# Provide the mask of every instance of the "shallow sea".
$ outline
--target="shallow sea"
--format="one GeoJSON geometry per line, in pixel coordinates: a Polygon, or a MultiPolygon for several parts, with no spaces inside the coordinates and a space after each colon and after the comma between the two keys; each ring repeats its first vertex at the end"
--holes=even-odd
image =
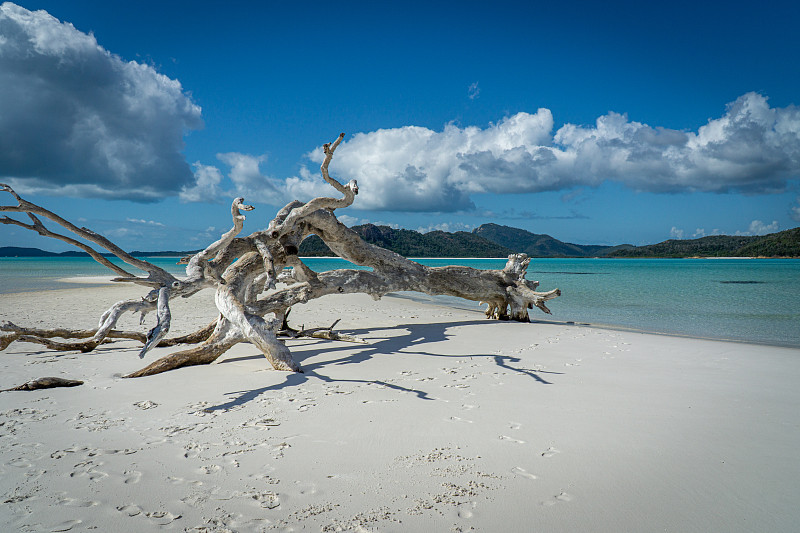
{"type": "MultiPolygon", "coordinates": [[[[550,302],[551,316],[532,310],[532,319],[628,328],[644,331],[800,347],[800,259],[532,259],[527,277],[541,281],[539,290],[562,289],[562,296],[550,302]]],[[[112,275],[109,271],[89,258],[0,258],[0,293],[76,288],[81,285],[59,281],[64,278],[112,275]]],[[[457,264],[480,268],[503,268],[505,259],[421,259],[421,263],[433,266],[457,264]]],[[[337,268],[352,268],[351,264],[337,258],[314,258],[304,260],[313,270],[322,271],[337,268]]],[[[477,304],[453,298],[439,297],[411,293],[404,296],[470,309],[478,309],[477,304]]],[[[182,275],[185,267],[176,264],[177,258],[155,257],[147,260],[175,274],[182,275]]]]}

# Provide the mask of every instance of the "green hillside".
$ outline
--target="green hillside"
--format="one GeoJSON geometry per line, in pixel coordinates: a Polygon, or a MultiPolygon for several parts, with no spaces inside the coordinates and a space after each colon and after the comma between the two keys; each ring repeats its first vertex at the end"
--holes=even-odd
{"type": "MultiPolygon", "coordinates": [[[[485,239],[472,233],[464,232],[449,233],[438,231],[423,234],[412,230],[396,229],[386,226],[378,226],[370,224],[351,227],[366,242],[394,251],[406,257],[507,257],[513,251],[505,247],[485,239]]],[[[330,256],[334,255],[320,238],[312,236],[303,241],[300,247],[299,256],[330,256]]]]}
{"type": "Polygon", "coordinates": [[[599,245],[581,245],[566,243],[545,234],[536,234],[522,229],[490,223],[476,228],[473,233],[517,252],[523,252],[532,257],[592,257],[605,256],[610,252],[628,248],[631,245],[623,245],[614,247],[599,245]]]}
{"type": "Polygon", "coordinates": [[[800,227],[776,233],[760,236],[734,236],[718,235],[686,240],[669,240],[656,244],[615,251],[608,256],[617,257],[777,257],[800,257],[800,227]]]}

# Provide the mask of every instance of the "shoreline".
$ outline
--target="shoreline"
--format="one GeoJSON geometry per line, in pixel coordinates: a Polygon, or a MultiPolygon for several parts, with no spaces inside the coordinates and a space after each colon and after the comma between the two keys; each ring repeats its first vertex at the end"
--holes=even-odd
{"type": "MultiPolygon", "coordinates": [[[[368,345],[301,339],[287,341],[304,374],[274,372],[253,346],[239,343],[213,364],[180,369],[145,378],[121,379],[123,375],[177,349],[160,347],[140,362],[138,342],[116,341],[89,354],[49,352],[29,343],[13,343],[0,357],[1,389],[47,375],[84,380],[82,387],[0,393],[0,520],[9,530],[262,531],[529,531],[531,523],[545,531],[752,531],[753,524],[764,530],[789,533],[800,524],[800,511],[794,503],[800,487],[800,417],[795,406],[800,402],[800,350],[545,323],[495,322],[464,310],[392,297],[376,302],[365,295],[335,295],[296,306],[291,323],[315,327],[341,319],[337,329],[363,337],[368,345]]],[[[92,324],[108,303],[141,294],[141,287],[98,287],[11,296],[0,318],[45,327],[92,324]]],[[[173,321],[176,333],[194,329],[215,316],[211,290],[174,302],[173,321]]],[[[147,330],[155,319],[138,326],[138,316],[127,316],[121,328],[147,330]]]]}
{"type": "MultiPolygon", "coordinates": [[[[559,260],[566,259],[587,260],[608,259],[619,259],[623,260],[634,259],[706,259],[733,260],[766,259],[778,259],[799,260],[800,256],[690,256],[685,256],[568,256],[529,256],[531,260],[546,260],[550,259],[559,260]]],[[[507,261],[507,256],[500,257],[406,257],[413,261],[428,260],[490,260],[507,261]]],[[[0,260],[5,259],[70,259],[74,258],[91,260],[91,256],[56,256],[0,256],[0,260]]],[[[186,255],[134,255],[138,258],[169,259],[182,259],[186,255]]],[[[330,259],[343,260],[338,256],[299,256],[300,260],[313,259],[330,259]]],[[[116,258],[111,254],[107,254],[107,258],[116,258]]]]}
{"type": "MultiPolygon", "coordinates": [[[[565,326],[596,328],[612,331],[631,332],[652,335],[724,342],[760,346],[787,348],[800,348],[796,343],[775,341],[770,342],[747,339],[742,339],[688,334],[675,331],[660,331],[619,324],[612,324],[596,322],[564,320],[560,320],[553,318],[546,318],[538,313],[531,315],[531,323],[538,323],[565,326]]],[[[34,290],[11,293],[4,293],[4,296],[21,295],[43,292],[78,290],[103,286],[110,287],[118,287],[127,286],[131,288],[139,287],[134,284],[123,284],[111,281],[113,276],[74,276],[54,280],[60,283],[83,286],[68,286],[61,288],[34,290]]],[[[384,297],[404,299],[412,301],[425,305],[433,305],[456,309],[471,313],[476,313],[483,317],[483,309],[479,308],[476,302],[474,308],[469,301],[452,298],[458,301],[450,301],[445,297],[440,297],[409,291],[405,292],[389,293],[384,297]]],[[[98,309],[98,316],[103,311],[98,309]]],[[[144,291],[143,286],[138,289],[144,291]]],[[[147,293],[142,292],[139,296],[147,293]]]]}

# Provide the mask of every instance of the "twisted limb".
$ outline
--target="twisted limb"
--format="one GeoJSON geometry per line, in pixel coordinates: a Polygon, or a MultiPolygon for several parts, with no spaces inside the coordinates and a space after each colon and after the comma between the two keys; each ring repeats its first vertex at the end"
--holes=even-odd
{"type": "Polygon", "coordinates": [[[355,342],[361,340],[333,331],[335,324],[328,328],[292,329],[286,321],[291,307],[330,294],[366,293],[377,299],[392,291],[418,291],[433,295],[449,295],[487,304],[486,316],[491,319],[529,322],[528,310],[535,307],[550,314],[546,302],[562,294],[559,289],[537,293],[538,282],[525,279],[530,259],[524,254],[511,254],[503,270],[481,270],[460,266],[428,267],[366,242],[336,218],[335,211],[353,204],[359,189],[355,179],[345,184],[331,176],[328,168],[345,135],[341,133],[334,142],[323,146],[324,157],[320,170],[323,180],[335,189],[340,197],[317,197],[305,203],[294,200],[281,209],[263,230],[241,237],[245,219],[242,212],[254,209],[238,197],[231,204],[232,227],[207,248],[180,261],[186,265],[186,277],[179,279],[144,260],[134,258],[103,237],[85,228],[78,228],[53,213],[23,199],[6,184],[0,188],[14,197],[17,205],[0,206],[0,211],[26,213],[31,224],[4,216],[0,223],[17,225],[78,246],[118,275],[115,281],[140,284],[152,288],[142,299],[117,302],[102,315],[97,330],[32,330],[9,325],[0,328],[10,334],[0,338],[0,350],[15,340],[37,342],[53,349],[90,351],[108,338],[128,338],[143,342],[142,358],[155,346],[170,346],[186,341],[197,346],[165,356],[126,377],[139,377],[191,365],[210,363],[239,342],[248,342],[257,347],[276,370],[302,371],[279,336],[294,338],[301,336],[355,342]],[[203,329],[178,339],[165,339],[171,323],[170,300],[189,297],[206,288],[214,289],[218,318],[203,329]],[[297,256],[300,243],[310,235],[317,235],[337,256],[372,270],[345,269],[315,273],[297,256]],[[132,267],[147,271],[147,277],[136,276],[112,263],[89,245],[46,229],[39,216],[50,219],[83,239],[107,250],[132,267]],[[155,308],[158,321],[148,334],[114,330],[121,314],[138,311],[143,317],[155,308]],[[87,340],[66,342],[52,341],[56,337],[87,340]]]}

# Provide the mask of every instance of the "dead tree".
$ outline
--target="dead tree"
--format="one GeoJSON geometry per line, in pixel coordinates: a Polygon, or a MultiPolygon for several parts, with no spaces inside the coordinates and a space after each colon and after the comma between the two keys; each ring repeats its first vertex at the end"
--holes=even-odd
{"type": "Polygon", "coordinates": [[[44,208],[22,199],[10,186],[0,184],[0,188],[14,197],[18,205],[0,206],[0,211],[26,213],[31,224],[4,215],[0,222],[20,226],[75,245],[119,275],[112,281],[138,284],[152,288],[142,299],[117,302],[102,314],[97,329],[80,331],[27,329],[5,322],[0,328],[8,334],[0,338],[0,350],[15,340],[40,343],[52,349],[90,351],[109,338],[130,338],[143,342],[140,358],[154,347],[188,343],[196,346],[170,354],[125,377],[150,375],[184,366],[210,363],[238,343],[250,342],[260,350],[275,369],[302,372],[279,335],[295,336],[304,335],[337,340],[352,340],[333,332],[333,327],[304,331],[290,329],[284,319],[292,306],[330,294],[366,293],[377,299],[393,291],[418,291],[433,295],[448,295],[488,304],[486,315],[490,319],[529,321],[528,310],[536,307],[550,314],[545,302],[560,295],[560,291],[536,292],[538,282],[525,280],[529,258],[524,254],[511,254],[503,270],[480,270],[462,266],[428,267],[407,259],[398,254],[365,242],[336,218],[334,210],[351,206],[359,190],[355,179],[344,185],[329,175],[328,166],[345,134],[341,134],[332,144],[325,144],[321,175],[342,197],[319,197],[304,203],[294,200],[279,211],[265,229],[239,238],[245,218],[242,212],[254,209],[236,197],[231,206],[232,228],[204,250],[183,259],[187,275],[181,279],[146,261],[132,256],[106,238],[86,228],[80,228],[44,208]],[[171,320],[169,301],[177,297],[189,297],[204,289],[214,289],[219,318],[199,331],[177,339],[165,339],[171,320]],[[338,257],[373,270],[340,269],[316,274],[298,256],[300,243],[310,235],[318,235],[338,257]],[[144,315],[155,309],[158,323],[146,334],[120,331],[113,329],[122,314],[136,311],[144,315]],[[140,277],[114,264],[86,242],[48,230],[39,217],[49,219],[83,240],[107,250],[130,266],[148,273],[140,277]],[[83,340],[54,341],[54,337],[83,340]]]}

